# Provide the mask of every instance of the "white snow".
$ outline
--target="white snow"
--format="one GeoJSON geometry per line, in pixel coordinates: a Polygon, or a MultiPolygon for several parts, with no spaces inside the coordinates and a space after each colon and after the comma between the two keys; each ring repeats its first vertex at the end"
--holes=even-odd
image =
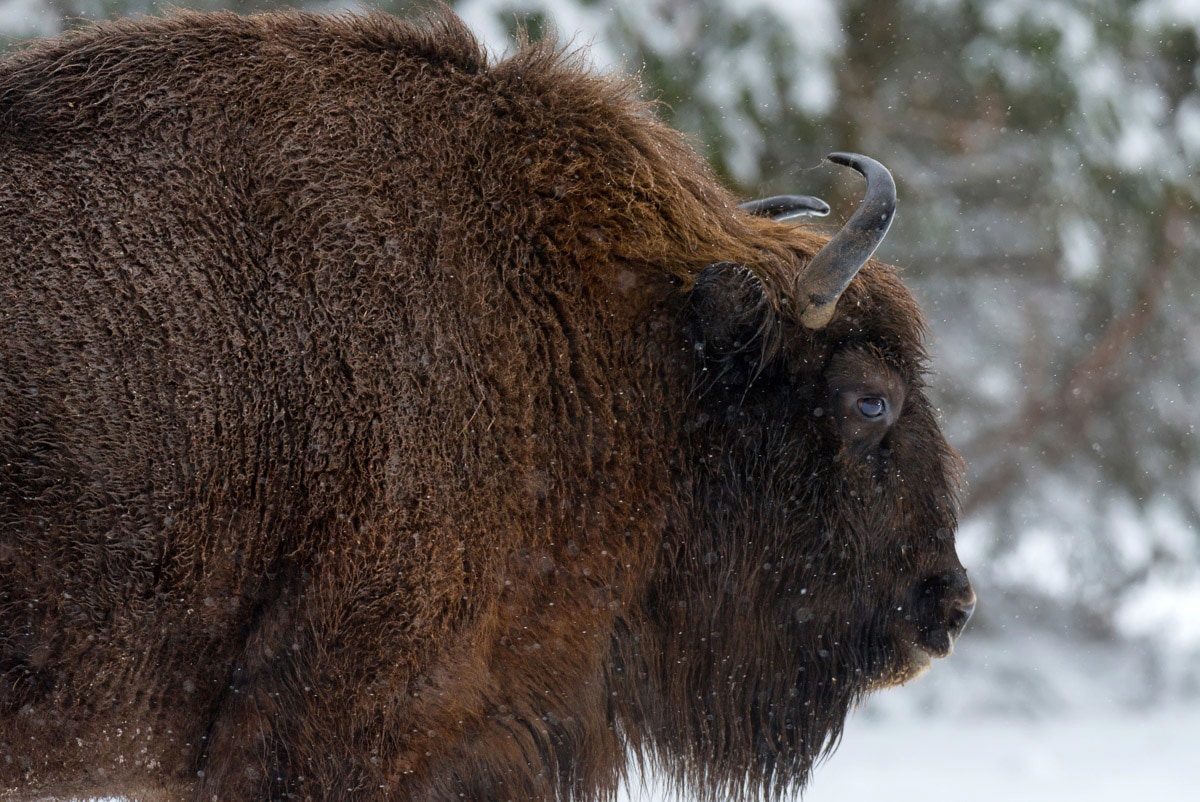
{"type": "Polygon", "coordinates": [[[1089,802],[1195,798],[1197,746],[1200,741],[1200,702],[1172,710],[1084,713],[1045,721],[999,717],[958,720],[938,716],[875,720],[862,714],[851,719],[841,749],[816,772],[805,802],[886,798],[891,802],[924,802],[940,795],[973,802],[1020,800],[1024,802],[1059,802],[1085,799],[1089,802]]]}
{"type": "Polygon", "coordinates": [[[17,37],[29,37],[53,35],[58,32],[60,24],[60,15],[57,10],[41,0],[0,0],[0,32],[17,37]]]}
{"type": "Polygon", "coordinates": [[[793,74],[794,80],[789,90],[788,99],[795,108],[813,116],[829,113],[837,99],[837,91],[832,64],[845,45],[845,35],[842,29],[840,4],[831,0],[746,0],[740,3],[730,3],[729,8],[739,20],[749,22],[766,14],[787,31],[786,37],[796,49],[793,74]]]}
{"type": "Polygon", "coordinates": [[[1059,235],[1062,258],[1068,277],[1078,281],[1090,280],[1099,277],[1104,262],[1102,249],[1104,244],[1103,234],[1092,219],[1081,214],[1066,214],[1059,225],[1059,235]]]}
{"type": "Polygon", "coordinates": [[[1154,575],[1127,594],[1115,617],[1115,623],[1121,635],[1161,639],[1162,645],[1171,651],[1186,652],[1194,650],[1200,653],[1200,569],[1181,569],[1154,575]]]}
{"type": "Polygon", "coordinates": [[[1147,28],[1167,27],[1172,25],[1191,26],[1200,36],[1200,5],[1193,0],[1148,0],[1140,4],[1135,12],[1136,18],[1140,25],[1147,28]]]}
{"type": "MultiPolygon", "coordinates": [[[[610,70],[622,66],[623,58],[613,41],[606,33],[612,9],[602,5],[588,5],[560,0],[464,0],[453,5],[459,15],[492,52],[499,54],[508,51],[512,45],[505,25],[530,14],[541,14],[551,23],[559,40],[575,49],[586,46],[589,61],[601,70],[610,70]]],[[[637,65],[627,65],[628,69],[636,69],[637,65]]]]}
{"type": "Polygon", "coordinates": [[[1193,163],[1200,161],[1200,99],[1192,97],[1183,101],[1176,113],[1175,126],[1187,158],[1193,163]]]}

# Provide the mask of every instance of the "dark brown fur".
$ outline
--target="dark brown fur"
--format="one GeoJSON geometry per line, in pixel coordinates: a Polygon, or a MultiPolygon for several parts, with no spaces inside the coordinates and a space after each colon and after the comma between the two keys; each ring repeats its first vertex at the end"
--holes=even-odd
{"type": "Polygon", "coordinates": [[[922,328],[917,308],[890,268],[871,262],[846,292],[829,327],[811,332],[791,322],[787,287],[825,238],[807,229],[746,217],[679,135],[659,123],[628,81],[593,76],[572,58],[538,44],[494,65],[448,13],[414,26],[387,17],[182,15],[98,26],[32,46],[0,63],[0,797],[118,793],[150,799],[587,799],[612,791],[631,750],[708,796],[772,793],[804,780],[814,758],[837,740],[846,710],[865,692],[912,676],[911,647],[935,627],[929,586],[961,571],[953,552],[955,461],[922,394],[922,328]],[[829,372],[886,376],[908,388],[903,414],[878,453],[855,448],[828,409],[829,372]]]}

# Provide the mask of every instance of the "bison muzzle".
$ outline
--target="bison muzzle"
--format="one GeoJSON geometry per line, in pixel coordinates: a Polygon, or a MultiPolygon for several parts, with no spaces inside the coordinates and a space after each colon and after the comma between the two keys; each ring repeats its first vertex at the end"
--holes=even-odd
{"type": "Polygon", "coordinates": [[[0,62],[0,796],[16,799],[101,793],[170,800],[595,799],[613,791],[631,754],[654,762],[707,798],[773,796],[804,783],[813,761],[837,742],[847,710],[868,691],[908,680],[951,649],[975,602],[955,552],[957,460],[926,396],[922,317],[893,269],[869,259],[893,218],[896,187],[880,163],[848,153],[831,157],[867,177],[864,204],[833,237],[782,218],[826,211],[817,199],[787,196],[740,206],[679,135],[657,120],[631,80],[598,76],[545,43],[493,62],[457,19],[443,10],[415,24],[371,16],[184,14],[98,25],[22,49],[0,62]]]}

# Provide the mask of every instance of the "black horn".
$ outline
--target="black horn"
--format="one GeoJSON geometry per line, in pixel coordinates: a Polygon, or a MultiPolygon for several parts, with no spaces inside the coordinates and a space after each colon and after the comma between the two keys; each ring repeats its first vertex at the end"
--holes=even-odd
{"type": "Polygon", "coordinates": [[[777,222],[801,216],[826,216],[830,211],[829,205],[821,199],[812,196],[794,195],[783,195],[749,201],[739,204],[739,208],[755,216],[767,217],[777,222]]]}
{"type": "Polygon", "coordinates": [[[794,297],[799,309],[800,323],[811,329],[822,329],[832,317],[839,297],[860,269],[869,259],[885,236],[894,218],[896,202],[896,187],[890,172],[879,161],[861,155],[848,153],[832,153],[826,157],[834,163],[851,167],[863,175],[867,183],[866,193],[858,208],[845,225],[814,257],[797,279],[794,289],[794,297]]]}

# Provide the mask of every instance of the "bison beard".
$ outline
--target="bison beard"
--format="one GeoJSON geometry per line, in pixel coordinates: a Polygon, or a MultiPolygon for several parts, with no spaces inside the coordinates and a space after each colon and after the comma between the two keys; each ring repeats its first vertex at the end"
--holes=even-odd
{"type": "Polygon", "coordinates": [[[630,753],[656,762],[705,798],[775,795],[804,782],[813,760],[837,741],[847,709],[867,691],[910,679],[951,648],[975,601],[953,547],[957,464],[925,397],[921,315],[891,268],[866,260],[891,220],[891,176],[867,158],[836,156],[868,177],[867,201],[838,238],[769,218],[822,210],[816,198],[779,198],[740,207],[678,135],[660,123],[629,80],[591,75],[575,58],[536,44],[492,65],[458,19],[445,12],[414,26],[385,17],[177,15],[97,26],[28,47],[0,64],[0,795],[13,799],[112,793],[147,799],[591,799],[612,792],[630,753]]]}

